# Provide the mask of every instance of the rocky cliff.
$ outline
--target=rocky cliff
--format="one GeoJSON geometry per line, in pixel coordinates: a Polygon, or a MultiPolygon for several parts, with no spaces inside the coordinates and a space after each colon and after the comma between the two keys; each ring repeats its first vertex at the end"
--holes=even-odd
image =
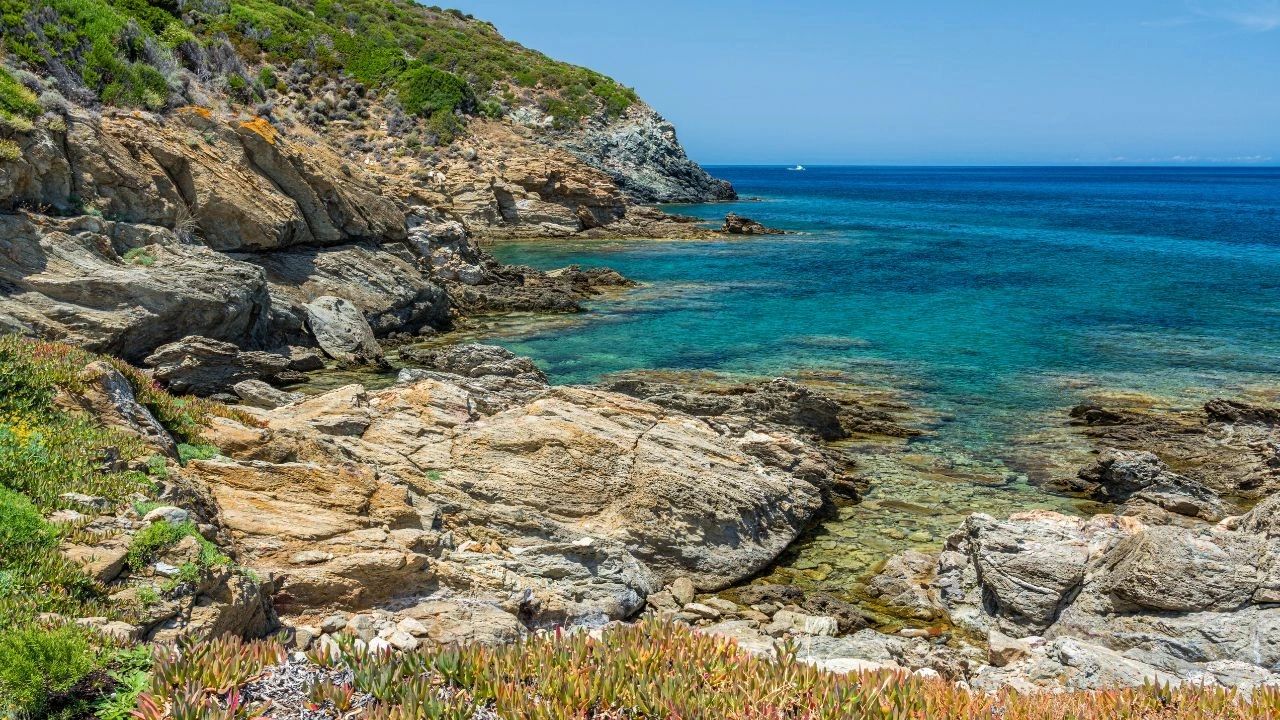
{"type": "Polygon", "coordinates": [[[7,54],[0,74],[0,245],[8,261],[0,268],[0,328],[64,340],[136,360],[160,345],[193,333],[251,348],[317,344],[313,302],[334,297],[352,304],[375,337],[447,329],[459,315],[498,310],[573,311],[603,275],[551,274],[501,266],[480,249],[477,238],[568,236],[686,237],[712,234],[689,219],[666,215],[636,202],[723,199],[733,191],[688,160],[671,127],[627,89],[587,69],[562,64],[505,40],[488,24],[460,14],[389,0],[363,0],[343,9],[330,4],[223,3],[139,5],[90,0],[99,23],[45,0],[3,17],[7,54]],[[376,19],[395,19],[390,32],[376,19]]]}

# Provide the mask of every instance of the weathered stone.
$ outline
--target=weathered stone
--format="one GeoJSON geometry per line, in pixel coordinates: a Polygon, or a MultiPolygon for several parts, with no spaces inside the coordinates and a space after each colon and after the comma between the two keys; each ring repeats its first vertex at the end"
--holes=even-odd
{"type": "Polygon", "coordinates": [[[104,361],[97,361],[86,366],[78,375],[85,384],[84,390],[64,397],[92,416],[101,424],[140,438],[160,453],[172,458],[177,458],[176,442],[159,421],[143,406],[137,401],[133,388],[126,378],[114,367],[104,361]]]}
{"type": "Polygon", "coordinates": [[[807,635],[828,636],[835,636],[839,630],[839,625],[836,619],[828,616],[807,615],[789,610],[780,610],[773,616],[771,624],[764,630],[770,634],[777,635],[790,632],[807,635]]]}
{"type": "Polygon", "coordinates": [[[295,402],[303,398],[301,394],[281,391],[259,380],[246,380],[233,384],[232,389],[246,405],[266,409],[271,409],[295,402]]]}
{"type": "Polygon", "coordinates": [[[190,515],[185,509],[172,506],[163,506],[152,509],[143,516],[143,522],[148,523],[165,522],[176,525],[184,523],[189,519],[190,515]]]}
{"type": "Polygon", "coordinates": [[[146,364],[155,369],[155,377],[162,382],[174,393],[206,396],[225,391],[240,382],[274,376],[288,367],[288,358],[277,354],[254,351],[242,351],[233,344],[197,336],[187,336],[180,340],[161,347],[145,359],[146,364]]]}
{"type": "Polygon", "coordinates": [[[992,665],[998,667],[1004,667],[1016,661],[1029,656],[1032,649],[1030,644],[1025,640],[1012,638],[993,629],[988,634],[987,640],[988,644],[988,662],[992,665]]]}
{"type": "Polygon", "coordinates": [[[347,300],[332,296],[322,296],[306,305],[308,324],[318,343],[327,355],[344,364],[353,365],[379,364],[384,362],[383,352],[376,340],[373,332],[363,315],[354,304],[347,300]]]}
{"type": "Polygon", "coordinates": [[[108,583],[115,579],[123,571],[128,552],[128,541],[124,538],[113,538],[91,546],[81,545],[69,545],[62,548],[63,555],[81,567],[91,578],[100,583],[108,583]]]}
{"type": "Polygon", "coordinates": [[[0,256],[7,258],[0,266],[0,284],[8,289],[0,297],[0,312],[38,334],[137,361],[158,346],[193,333],[250,345],[265,335],[268,303],[266,283],[259,269],[229,259],[203,246],[182,244],[166,229],[107,221],[94,217],[56,218],[28,215],[0,215],[0,256]],[[121,254],[133,247],[141,248],[149,263],[122,259],[121,254]]]}
{"type": "Polygon", "coordinates": [[[495,345],[463,344],[436,349],[424,350],[407,347],[400,350],[400,360],[423,368],[475,378],[487,376],[513,377],[545,383],[548,378],[527,358],[520,357],[504,348],[495,345]]]}
{"type": "Polygon", "coordinates": [[[676,603],[683,606],[693,602],[696,592],[694,585],[687,577],[681,576],[674,579],[669,586],[669,590],[676,603]]]}

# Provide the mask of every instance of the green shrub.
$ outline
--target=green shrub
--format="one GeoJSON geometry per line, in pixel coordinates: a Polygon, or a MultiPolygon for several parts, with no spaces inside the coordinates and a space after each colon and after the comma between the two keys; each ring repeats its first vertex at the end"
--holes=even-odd
{"type": "Polygon", "coordinates": [[[455,75],[420,63],[406,71],[398,79],[397,86],[400,103],[407,112],[427,117],[431,117],[442,113],[451,115],[456,108],[466,110],[473,101],[470,89],[462,79],[455,75]]]}
{"type": "Polygon", "coordinates": [[[0,161],[11,162],[16,162],[22,158],[22,153],[21,149],[16,142],[6,139],[0,139],[0,161]]]}
{"type": "Polygon", "coordinates": [[[39,115],[41,110],[36,94],[17,80],[11,73],[0,66],[0,116],[10,116],[33,119],[39,115]]]}
{"type": "Polygon", "coordinates": [[[130,248],[123,256],[124,260],[133,264],[148,267],[154,265],[156,260],[154,256],[148,253],[145,248],[130,248]]]}
{"type": "Polygon", "coordinates": [[[116,686],[110,694],[100,699],[94,708],[97,720],[131,720],[139,695],[146,690],[150,683],[150,672],[153,662],[152,650],[145,645],[118,651],[109,662],[109,673],[116,686]]]}
{"type": "Polygon", "coordinates": [[[98,660],[83,630],[70,626],[48,630],[32,626],[0,630],[0,716],[16,718],[39,718],[56,716],[77,717],[78,698],[68,696],[69,692],[97,667],[98,660]]]}
{"type": "MultiPolygon", "coordinates": [[[[230,565],[230,559],[213,544],[201,535],[194,523],[189,521],[178,524],[161,521],[150,524],[134,535],[130,543],[126,561],[129,567],[135,570],[143,569],[165,550],[187,537],[194,537],[201,548],[198,565],[193,566],[198,580],[200,570],[208,567],[230,565]]],[[[180,570],[186,571],[185,564],[180,570]]]]}
{"type": "Polygon", "coordinates": [[[212,445],[180,443],[178,449],[180,462],[184,465],[192,460],[206,460],[216,457],[220,451],[217,447],[212,445]]]}
{"type": "Polygon", "coordinates": [[[127,558],[127,565],[135,571],[143,569],[162,552],[195,532],[195,528],[188,523],[177,524],[161,521],[150,524],[134,535],[130,543],[127,558]]]}

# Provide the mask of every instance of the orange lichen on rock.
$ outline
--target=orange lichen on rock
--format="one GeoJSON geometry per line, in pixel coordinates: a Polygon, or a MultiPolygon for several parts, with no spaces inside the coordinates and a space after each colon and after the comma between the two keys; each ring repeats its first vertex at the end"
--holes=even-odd
{"type": "Polygon", "coordinates": [[[241,124],[241,127],[253,132],[259,136],[269,144],[274,145],[277,137],[277,130],[272,124],[262,117],[256,117],[252,120],[241,124]]]}

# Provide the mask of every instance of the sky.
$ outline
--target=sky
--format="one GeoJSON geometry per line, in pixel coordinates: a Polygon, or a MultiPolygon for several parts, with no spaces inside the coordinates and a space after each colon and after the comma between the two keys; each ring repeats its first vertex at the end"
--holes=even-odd
{"type": "Polygon", "coordinates": [[[556,58],[596,69],[626,84],[671,121],[692,158],[706,164],[1280,164],[1280,0],[800,0],[769,2],[746,0],[553,0],[453,0],[451,6],[493,22],[505,36],[556,58]]]}

